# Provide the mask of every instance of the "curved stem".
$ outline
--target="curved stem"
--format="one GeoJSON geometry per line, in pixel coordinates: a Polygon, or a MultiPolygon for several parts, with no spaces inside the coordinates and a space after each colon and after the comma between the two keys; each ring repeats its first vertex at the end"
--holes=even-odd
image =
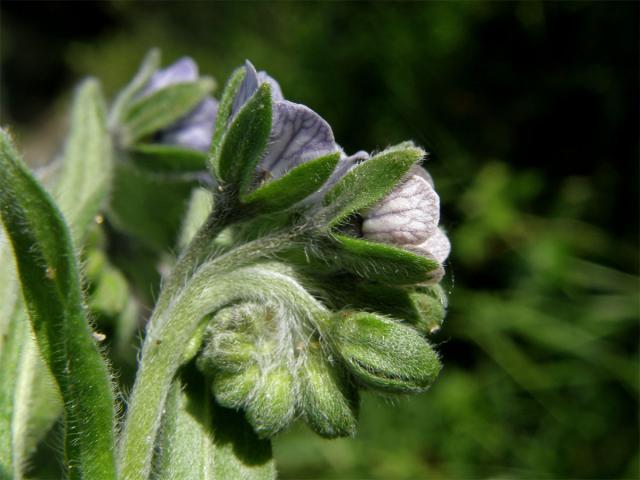
{"type": "Polygon", "coordinates": [[[285,304],[290,308],[312,311],[324,308],[296,282],[286,275],[255,266],[239,268],[243,265],[274,253],[290,243],[291,234],[264,238],[246,244],[199,267],[183,288],[164,300],[152,317],[142,351],[142,359],[134,387],[120,447],[120,475],[122,479],[138,480],[147,478],[150,471],[155,441],[165,402],[173,378],[180,365],[184,351],[203,318],[225,306],[238,301],[254,301],[263,302],[269,299],[285,304]]]}

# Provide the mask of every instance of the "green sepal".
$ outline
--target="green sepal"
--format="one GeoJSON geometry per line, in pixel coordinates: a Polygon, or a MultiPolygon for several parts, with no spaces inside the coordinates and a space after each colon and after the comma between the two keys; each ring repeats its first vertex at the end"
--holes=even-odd
{"type": "Polygon", "coordinates": [[[267,145],[272,123],[272,104],[270,87],[269,83],[264,82],[242,108],[229,127],[224,137],[220,152],[218,167],[219,179],[225,184],[229,185],[241,195],[247,192],[255,179],[256,167],[267,145]]]}
{"type": "Polygon", "coordinates": [[[127,106],[139,91],[147,84],[154,72],[158,70],[160,66],[161,56],[160,50],[154,48],[147,53],[142,61],[138,71],[133,78],[118,94],[112,106],[109,116],[109,125],[114,130],[122,119],[122,115],[127,106]]]}
{"type": "Polygon", "coordinates": [[[130,154],[128,159],[138,167],[156,173],[182,173],[197,172],[205,170],[206,166],[206,154],[200,151],[171,145],[157,144],[138,144],[132,147],[130,154]]]}
{"type": "Polygon", "coordinates": [[[321,188],[328,179],[339,161],[340,154],[336,152],[299,165],[284,176],[276,180],[271,181],[242,197],[242,201],[245,207],[253,211],[261,213],[277,211],[287,208],[304,199],[321,188]]]}
{"type": "Polygon", "coordinates": [[[278,366],[262,372],[259,384],[253,393],[245,408],[246,412],[246,417],[260,438],[270,438],[288,427],[292,423],[295,412],[295,399],[292,375],[285,366],[278,366]]]}
{"type": "Polygon", "coordinates": [[[232,74],[224,88],[218,107],[214,132],[207,162],[211,173],[214,178],[220,178],[219,156],[225,132],[226,132],[232,111],[232,107],[237,93],[246,75],[246,70],[244,66],[235,70],[232,74]]]}
{"type": "Polygon", "coordinates": [[[411,167],[423,157],[425,153],[422,149],[411,147],[400,148],[393,147],[375,156],[355,167],[340,179],[326,194],[323,202],[326,207],[323,212],[324,220],[329,226],[335,226],[354,213],[372,205],[389,193],[407,173],[411,167]]]}
{"type": "Polygon", "coordinates": [[[68,471],[70,478],[115,478],[114,441],[114,399],[108,370],[93,338],[84,307],[79,273],[70,233],[61,214],[51,198],[33,177],[14,149],[6,132],[0,131],[0,211],[7,233],[12,243],[23,292],[29,312],[32,325],[40,351],[56,379],[64,401],[66,431],[65,442],[68,471]]]}
{"type": "Polygon", "coordinates": [[[420,287],[408,295],[419,315],[413,325],[417,328],[426,333],[435,333],[440,329],[444,321],[446,315],[447,301],[446,295],[443,289],[440,285],[436,285],[429,287],[420,287]]]}
{"type": "Polygon", "coordinates": [[[215,82],[210,78],[205,77],[193,82],[182,82],[165,87],[149,95],[134,101],[129,105],[123,116],[123,126],[121,142],[125,145],[132,145],[145,137],[174,123],[195,108],[215,87],[215,82]]]}
{"type": "Polygon", "coordinates": [[[397,393],[421,392],[429,388],[439,373],[441,365],[436,353],[425,339],[413,328],[382,316],[362,312],[354,313],[344,312],[336,316],[331,339],[336,351],[355,378],[364,385],[384,392],[397,393]]]}
{"type": "Polygon", "coordinates": [[[325,262],[339,266],[361,277],[389,284],[409,284],[422,282],[430,280],[430,273],[438,269],[439,264],[434,260],[388,244],[373,242],[340,234],[333,234],[333,245],[323,252],[325,262]]]}
{"type": "Polygon", "coordinates": [[[310,344],[305,363],[299,374],[301,394],[301,402],[300,409],[303,417],[308,426],[316,433],[327,438],[355,436],[357,424],[356,420],[358,403],[358,397],[357,390],[350,384],[346,374],[339,365],[332,365],[320,350],[319,344],[310,344]]]}

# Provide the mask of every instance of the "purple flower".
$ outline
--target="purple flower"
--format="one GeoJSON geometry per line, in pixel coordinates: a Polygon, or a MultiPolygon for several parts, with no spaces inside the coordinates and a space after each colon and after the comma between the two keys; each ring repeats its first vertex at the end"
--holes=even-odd
{"type": "Polygon", "coordinates": [[[431,177],[422,167],[414,166],[402,182],[391,192],[375,205],[363,212],[362,234],[364,238],[369,240],[393,244],[432,258],[443,264],[450,252],[450,243],[444,231],[438,227],[440,216],[439,197],[435,190],[431,177]]]}
{"type": "MultiPolygon", "coordinates": [[[[156,141],[167,144],[175,145],[196,150],[207,151],[210,147],[215,125],[215,121],[219,103],[213,98],[208,96],[191,111],[175,123],[156,134],[156,141]]],[[[150,95],[163,88],[180,83],[196,81],[199,77],[197,64],[190,57],[183,57],[171,65],[154,73],[141,93],[142,97],[150,95]]]]}
{"type": "Polygon", "coordinates": [[[246,75],[238,91],[232,107],[232,119],[255,92],[261,84],[266,82],[270,84],[273,104],[272,109],[272,127],[267,148],[258,166],[259,172],[273,179],[279,178],[298,165],[327,154],[342,151],[336,143],[331,129],[327,122],[316,113],[307,107],[284,99],[280,87],[276,81],[264,72],[257,72],[251,63],[246,61],[246,75]]]}

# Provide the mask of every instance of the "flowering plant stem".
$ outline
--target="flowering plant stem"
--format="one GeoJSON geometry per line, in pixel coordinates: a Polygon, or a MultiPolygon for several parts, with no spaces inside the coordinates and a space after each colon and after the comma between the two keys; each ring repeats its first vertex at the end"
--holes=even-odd
{"type": "Polygon", "coordinates": [[[255,267],[245,266],[251,261],[275,252],[292,241],[291,233],[259,239],[241,246],[213,260],[205,261],[211,250],[210,243],[215,233],[220,231],[225,224],[224,220],[217,221],[214,214],[193,240],[188,249],[179,261],[164,288],[157,306],[151,318],[142,350],[142,359],[130,402],[120,448],[120,475],[122,479],[133,479],[147,478],[151,468],[155,442],[167,396],[176,373],[182,362],[186,349],[205,317],[225,306],[243,300],[248,301],[276,296],[281,302],[283,293],[291,297],[291,303],[303,307],[313,302],[306,293],[293,290],[285,278],[275,278],[273,272],[265,272],[255,267]],[[184,273],[194,271],[188,284],[184,283],[184,273]]]}

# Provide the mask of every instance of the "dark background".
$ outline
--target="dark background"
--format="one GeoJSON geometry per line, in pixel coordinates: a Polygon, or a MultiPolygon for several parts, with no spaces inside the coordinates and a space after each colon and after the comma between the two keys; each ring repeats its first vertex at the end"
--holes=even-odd
{"type": "Polygon", "coordinates": [[[388,400],[366,395],[357,439],[323,441],[299,426],[274,442],[282,478],[638,478],[638,441],[638,84],[638,2],[603,2],[257,3],[245,2],[3,2],[0,6],[0,123],[11,125],[30,162],[42,165],[59,148],[66,121],[65,114],[72,85],[88,74],[97,76],[110,96],[128,81],[146,50],[160,46],[166,63],[188,54],[222,85],[232,69],[247,58],[279,80],[287,98],[309,105],[331,123],[337,140],[347,152],[379,149],[409,138],[431,150],[427,166],[434,177],[443,205],[443,222],[454,243],[446,281],[451,306],[445,327],[436,339],[446,367],[432,390],[421,396],[388,400]]]}

